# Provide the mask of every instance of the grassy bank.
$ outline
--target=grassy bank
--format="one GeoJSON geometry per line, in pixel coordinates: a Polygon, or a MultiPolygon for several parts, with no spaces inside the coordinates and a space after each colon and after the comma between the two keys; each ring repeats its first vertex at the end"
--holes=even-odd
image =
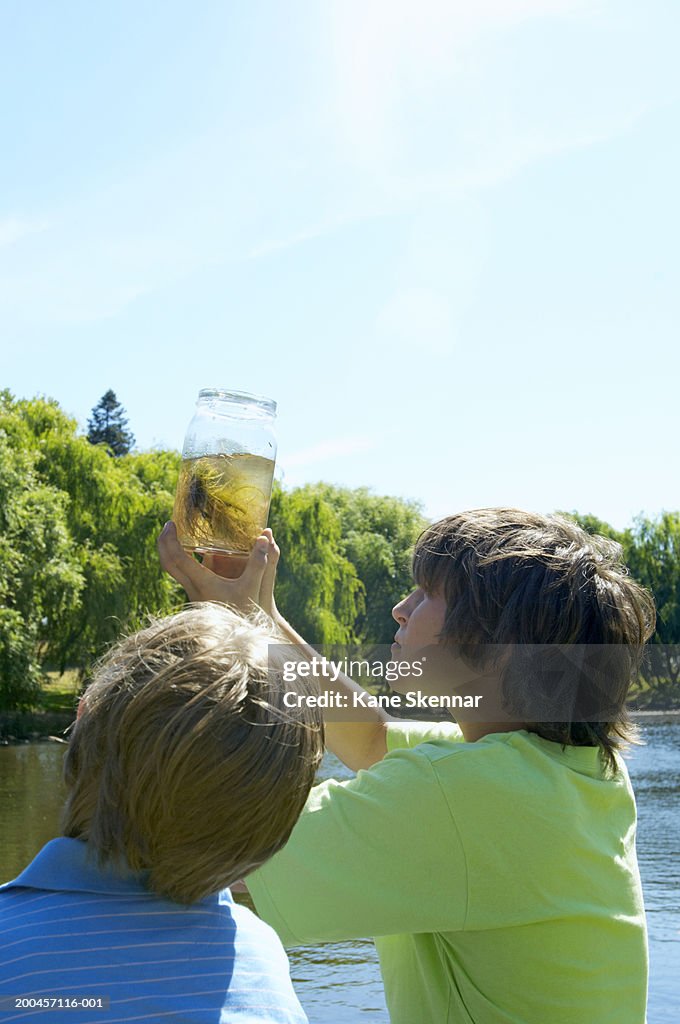
{"type": "MultiPolygon", "coordinates": [[[[17,711],[0,713],[0,744],[31,741],[50,738],[64,739],[64,732],[75,719],[81,686],[76,670],[67,670],[63,675],[53,672],[48,673],[39,704],[34,710],[21,712],[17,711]]],[[[632,697],[631,704],[634,709],[632,716],[639,724],[665,721],[680,722],[680,709],[677,701],[661,702],[659,690],[653,690],[643,682],[632,697]]],[[[433,711],[430,716],[432,720],[440,720],[441,712],[433,711]]],[[[372,692],[383,692],[383,687],[369,687],[372,692]]]]}
{"type": "Polygon", "coordinates": [[[0,743],[18,742],[49,738],[63,738],[64,731],[75,719],[80,688],[77,672],[70,670],[61,675],[54,672],[49,673],[38,705],[29,711],[12,711],[0,713],[0,743]]]}

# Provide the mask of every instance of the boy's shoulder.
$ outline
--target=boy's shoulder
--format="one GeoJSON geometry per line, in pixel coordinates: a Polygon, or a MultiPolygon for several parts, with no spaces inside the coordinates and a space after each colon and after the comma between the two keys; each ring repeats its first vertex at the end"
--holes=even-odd
{"type": "Polygon", "coordinates": [[[218,893],[218,904],[219,910],[233,921],[235,928],[235,944],[246,949],[252,949],[260,951],[265,959],[274,963],[280,960],[288,972],[288,963],[284,949],[275,930],[245,905],[237,902],[228,888],[218,893]]]}
{"type": "Polygon", "coordinates": [[[632,865],[634,855],[626,845],[635,831],[635,799],[623,759],[617,757],[618,771],[611,775],[605,772],[598,747],[562,746],[521,729],[510,732],[489,734],[472,744],[433,736],[410,749],[392,749],[385,760],[402,761],[402,787],[416,802],[429,773],[446,805],[448,822],[438,822],[439,834],[444,826],[454,829],[465,851],[469,874],[485,886],[496,871],[495,862],[498,849],[518,873],[523,865],[533,865],[534,872],[545,869],[547,850],[552,851],[552,868],[562,865],[568,871],[576,851],[582,851],[584,863],[590,863],[606,850],[612,858],[621,857],[622,849],[632,865]]]}
{"type": "Polygon", "coordinates": [[[465,742],[458,726],[453,724],[401,723],[388,727],[388,760],[399,760],[413,767],[426,762],[440,780],[457,786],[465,785],[468,792],[482,786],[487,794],[492,791],[508,793],[527,788],[536,793],[553,791],[556,787],[565,792],[572,788],[585,792],[611,793],[617,791],[633,797],[625,762],[617,755],[618,770],[614,774],[605,772],[598,747],[562,745],[545,739],[526,730],[491,733],[474,742],[465,742]]]}

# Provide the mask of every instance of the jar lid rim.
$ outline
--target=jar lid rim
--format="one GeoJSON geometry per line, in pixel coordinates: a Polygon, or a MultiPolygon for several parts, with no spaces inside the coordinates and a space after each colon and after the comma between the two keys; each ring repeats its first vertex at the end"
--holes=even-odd
{"type": "Polygon", "coordinates": [[[265,396],[251,393],[243,391],[239,391],[217,386],[217,387],[200,388],[199,393],[199,400],[205,398],[215,398],[229,401],[230,400],[258,406],[265,411],[275,414],[277,407],[276,401],[265,396]]]}

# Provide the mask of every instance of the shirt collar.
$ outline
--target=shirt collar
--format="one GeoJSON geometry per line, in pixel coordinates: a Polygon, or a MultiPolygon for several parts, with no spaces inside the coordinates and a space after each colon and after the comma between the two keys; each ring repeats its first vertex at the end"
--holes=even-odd
{"type": "Polygon", "coordinates": [[[534,733],[521,730],[515,735],[522,736],[528,742],[554,760],[577,773],[601,779],[603,775],[599,746],[586,746],[562,745],[561,743],[548,740],[534,733]]]}
{"type": "MultiPolygon", "coordinates": [[[[148,871],[136,872],[126,866],[118,866],[108,863],[101,867],[97,863],[96,853],[84,841],[62,837],[48,842],[29,865],[12,881],[0,886],[0,890],[15,887],[25,887],[45,890],[86,892],[93,893],[157,897],[147,888],[148,871]]],[[[215,902],[225,893],[210,895],[200,902],[215,902]]]]}

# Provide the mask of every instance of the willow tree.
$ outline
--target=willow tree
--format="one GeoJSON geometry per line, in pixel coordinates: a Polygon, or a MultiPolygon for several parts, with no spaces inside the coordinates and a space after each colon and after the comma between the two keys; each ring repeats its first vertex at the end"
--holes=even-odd
{"type": "Polygon", "coordinates": [[[52,624],[63,619],[71,608],[79,605],[85,581],[69,535],[67,520],[68,498],[63,492],[41,480],[37,465],[39,457],[32,435],[8,392],[0,393],[0,709],[29,708],[36,700],[42,677],[42,658],[48,646],[52,624]]]}
{"type": "Polygon", "coordinates": [[[340,522],[343,553],[353,565],[365,591],[365,607],[358,615],[354,630],[363,644],[390,644],[396,629],[391,610],[413,587],[411,567],[412,554],[416,539],[428,524],[419,503],[394,497],[374,494],[367,488],[348,489],[325,484],[318,484],[308,487],[310,493],[318,495],[336,514],[340,522]]]}
{"type": "Polygon", "coordinates": [[[356,622],[364,608],[364,589],[353,565],[344,555],[340,521],[337,515],[321,496],[308,489],[297,489],[287,493],[276,487],[272,496],[270,523],[282,551],[277,578],[277,602],[282,612],[311,643],[321,645],[350,644],[356,641],[356,622]]]}
{"type": "MultiPolygon", "coordinates": [[[[63,544],[51,543],[52,559],[47,565],[37,549],[26,557],[33,564],[35,585],[32,599],[40,610],[40,629],[26,621],[23,629],[23,651],[34,650],[33,664],[59,668],[76,667],[84,676],[103,649],[123,631],[140,625],[150,613],[165,614],[182,603],[178,586],[160,571],[155,545],[158,533],[171,514],[179,457],[173,453],[149,453],[112,459],[104,446],[93,446],[77,432],[77,425],[53,401],[41,399],[18,401],[5,392],[2,407],[6,431],[11,433],[12,451],[24,460],[16,466],[15,491],[42,497],[51,512],[35,510],[35,514],[25,516],[35,533],[41,520],[46,528],[58,518],[63,544]],[[65,559],[79,586],[62,588],[63,602],[49,597],[54,591],[50,582],[56,575],[51,563],[60,564],[57,556],[65,559]]],[[[5,586],[4,608],[12,610],[26,592],[14,576],[5,586]]]]}
{"type": "Polygon", "coordinates": [[[592,515],[570,514],[587,532],[604,536],[620,544],[624,561],[633,577],[653,594],[657,613],[655,631],[648,646],[642,672],[647,688],[636,695],[636,698],[658,707],[676,706],[680,701],[680,512],[665,512],[657,520],[640,516],[635,519],[632,527],[619,532],[607,523],[592,515]]]}
{"type": "Polygon", "coordinates": [[[626,560],[634,577],[654,593],[657,611],[656,630],[649,648],[644,672],[653,692],[652,702],[661,706],[677,705],[680,701],[680,512],[664,512],[657,520],[641,516],[636,518],[632,529],[626,532],[626,560]]]}

